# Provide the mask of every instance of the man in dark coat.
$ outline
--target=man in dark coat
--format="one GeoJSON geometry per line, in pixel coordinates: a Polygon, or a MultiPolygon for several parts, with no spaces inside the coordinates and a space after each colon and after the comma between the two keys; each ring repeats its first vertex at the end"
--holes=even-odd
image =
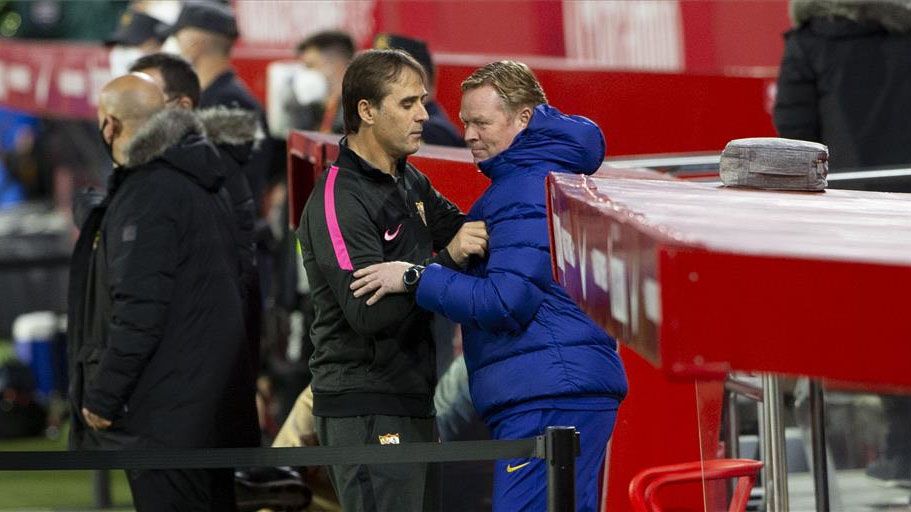
{"type": "MultiPolygon", "coordinates": [[[[780,136],[824,143],[829,147],[831,169],[896,166],[911,163],[911,0],[791,0],[789,6],[794,28],[785,34],[785,49],[779,74],[774,115],[775,126],[780,136]]],[[[887,430],[880,456],[866,470],[867,476],[908,486],[911,482],[911,400],[908,395],[881,395],[887,430]]]]}
{"type": "MultiPolygon", "coordinates": [[[[238,235],[235,240],[242,267],[242,277],[246,327],[250,345],[251,370],[254,374],[258,369],[262,304],[255,247],[256,208],[251,187],[242,167],[251,159],[259,125],[255,112],[239,108],[229,108],[221,106],[198,111],[197,115],[205,128],[207,137],[218,149],[223,161],[225,177],[224,186],[231,200],[238,235]]],[[[200,101],[200,83],[197,75],[188,62],[179,56],[166,53],[156,53],[139,58],[130,68],[130,72],[140,72],[148,75],[164,90],[167,104],[190,110],[196,109],[200,101]]]]}
{"type": "Polygon", "coordinates": [[[774,113],[774,124],[780,136],[823,143],[829,147],[831,169],[911,164],[911,68],[907,62],[911,51],[911,0],[840,0],[834,1],[792,0],[790,12],[796,26],[786,34],[785,49],[780,69],[774,113]]]}
{"type": "MultiPolygon", "coordinates": [[[[219,153],[203,135],[203,128],[192,112],[165,108],[164,94],[152,80],[134,74],[115,79],[102,90],[98,113],[101,135],[117,166],[104,201],[90,213],[82,228],[72,259],[69,305],[69,350],[73,415],[71,446],[78,449],[138,449],[248,446],[258,438],[255,421],[246,425],[242,418],[255,418],[254,382],[243,378],[248,364],[239,283],[240,265],[234,245],[235,230],[230,202],[222,186],[224,179],[219,153]]],[[[234,510],[232,470],[127,471],[136,510],[234,510]]]]}
{"type": "MultiPolygon", "coordinates": [[[[191,1],[185,3],[175,24],[167,29],[166,34],[174,36],[178,43],[181,55],[190,62],[198,75],[201,87],[201,93],[196,107],[204,109],[219,106],[243,109],[255,113],[260,122],[260,128],[263,134],[269,134],[264,111],[259,102],[237,76],[232,67],[230,60],[231,49],[239,34],[233,10],[228,6],[209,1],[191,1]]],[[[264,137],[255,145],[249,159],[241,166],[252,188],[257,205],[261,205],[267,181],[273,170],[275,145],[268,137],[264,137]]]]}

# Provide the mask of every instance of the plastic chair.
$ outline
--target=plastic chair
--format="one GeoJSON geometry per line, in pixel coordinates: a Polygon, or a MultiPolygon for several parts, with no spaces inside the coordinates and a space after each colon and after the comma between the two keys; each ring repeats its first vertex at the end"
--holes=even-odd
{"type": "Polygon", "coordinates": [[[662,509],[656,501],[657,490],[664,485],[732,478],[738,478],[729,507],[729,512],[744,512],[759,471],[764,466],[762,462],[750,459],[716,459],[649,468],[636,475],[629,484],[629,495],[633,509],[637,512],[660,512],[662,509]]]}

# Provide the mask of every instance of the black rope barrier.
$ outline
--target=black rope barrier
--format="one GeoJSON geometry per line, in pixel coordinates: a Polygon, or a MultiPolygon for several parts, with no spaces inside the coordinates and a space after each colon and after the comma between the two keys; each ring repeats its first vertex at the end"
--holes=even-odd
{"type": "Polygon", "coordinates": [[[13,470],[75,470],[98,469],[191,469],[243,467],[290,466],[318,466],[345,463],[369,464],[490,460],[514,458],[545,458],[542,436],[532,439],[501,441],[465,441],[441,443],[408,443],[397,445],[370,445],[331,447],[321,446],[290,448],[252,448],[132,450],[67,451],[45,452],[0,452],[0,471],[13,470]]]}
{"type": "Polygon", "coordinates": [[[55,451],[48,452],[0,451],[0,471],[43,470],[168,469],[189,469],[279,466],[318,466],[338,464],[430,463],[524,458],[546,459],[548,476],[548,512],[568,512],[574,510],[575,498],[574,460],[579,451],[578,432],[572,427],[548,427],[544,435],[528,439],[492,441],[464,441],[440,443],[408,443],[396,445],[370,445],[335,447],[320,446],[292,448],[249,448],[137,450],[55,451]]]}

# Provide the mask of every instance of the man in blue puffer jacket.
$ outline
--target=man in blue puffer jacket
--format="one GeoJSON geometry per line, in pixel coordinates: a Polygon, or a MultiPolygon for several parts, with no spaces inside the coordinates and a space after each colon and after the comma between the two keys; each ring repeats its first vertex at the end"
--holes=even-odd
{"type": "MultiPolygon", "coordinates": [[[[595,511],[598,506],[599,476],[618,407],[628,388],[616,341],[592,322],[554,280],[551,273],[545,199],[545,178],[548,172],[592,173],[600,166],[606,146],[599,127],[584,117],[567,116],[547,104],[544,92],[526,64],[503,60],[478,69],[462,83],[461,117],[465,127],[465,139],[479,167],[493,182],[467,215],[472,220],[485,220],[489,236],[489,253],[485,259],[472,260],[464,273],[433,264],[426,268],[389,262],[359,270],[352,288],[357,296],[373,293],[368,304],[388,293],[415,292],[418,304],[461,324],[472,399],[496,439],[520,439],[542,434],[548,425],[574,425],[581,433],[582,450],[576,466],[577,510],[595,511]]],[[[505,511],[542,511],[546,509],[546,463],[539,459],[515,459],[497,462],[494,480],[494,509],[505,511]]]]}

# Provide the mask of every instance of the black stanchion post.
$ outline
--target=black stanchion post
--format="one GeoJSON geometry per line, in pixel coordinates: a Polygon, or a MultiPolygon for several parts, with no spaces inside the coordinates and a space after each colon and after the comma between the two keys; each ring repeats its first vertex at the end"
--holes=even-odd
{"type": "Polygon", "coordinates": [[[548,512],[575,512],[575,459],[580,449],[578,432],[572,427],[547,427],[546,432],[546,447],[548,483],[548,512]]]}
{"type": "Polygon", "coordinates": [[[112,508],[112,504],[110,484],[110,472],[107,470],[95,470],[93,477],[93,485],[94,503],[96,509],[108,509],[112,508]]]}

